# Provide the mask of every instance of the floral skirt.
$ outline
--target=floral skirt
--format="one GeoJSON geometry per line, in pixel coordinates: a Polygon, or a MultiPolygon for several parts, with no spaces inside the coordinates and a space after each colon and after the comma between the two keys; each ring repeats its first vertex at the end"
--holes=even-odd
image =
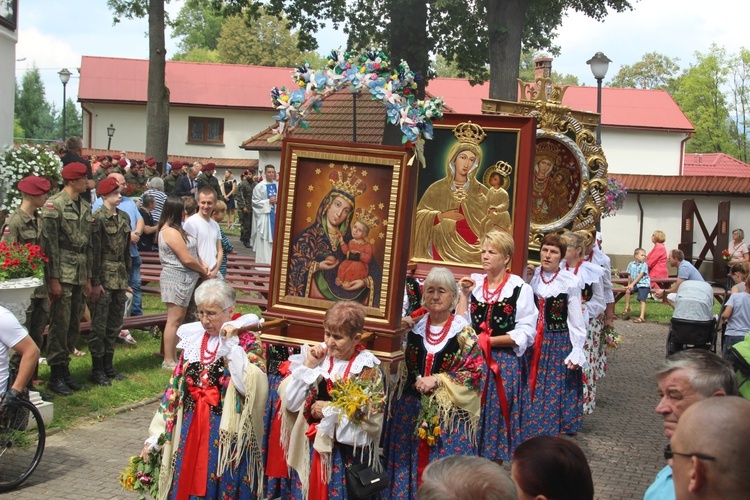
{"type": "MultiPolygon", "coordinates": [[[[582,376],[581,369],[569,370],[564,362],[571,349],[568,330],[558,332],[545,331],[538,371],[534,398],[529,407],[529,411],[522,413],[522,428],[523,440],[542,435],[556,436],[562,433],[572,434],[578,432],[582,425],[582,376]]],[[[540,348],[535,344],[534,349],[540,348]]]]}
{"type": "MultiPolygon", "coordinates": [[[[417,483],[419,452],[419,440],[415,435],[415,428],[421,407],[421,395],[405,391],[400,400],[394,400],[392,407],[393,411],[386,424],[385,441],[389,445],[386,450],[387,462],[387,470],[390,482],[389,489],[382,497],[392,499],[417,499],[417,483]]],[[[477,448],[471,439],[466,426],[462,425],[454,425],[451,434],[444,428],[442,434],[437,440],[436,445],[430,448],[429,463],[443,457],[454,455],[477,455],[477,448]]]]}
{"type": "MultiPolygon", "coordinates": [[[[262,441],[263,464],[267,463],[268,440],[270,436],[273,420],[277,414],[277,409],[279,398],[278,392],[278,387],[283,377],[277,373],[268,373],[269,390],[267,402],[264,413],[264,435],[262,441]]],[[[270,478],[266,476],[264,479],[264,498],[268,499],[283,498],[288,498],[291,485],[291,481],[290,477],[284,478],[270,478]]]]}
{"type": "MultiPolygon", "coordinates": [[[[331,476],[328,488],[328,500],[348,499],[346,480],[345,465],[355,462],[354,452],[350,446],[342,445],[335,443],[331,455],[331,476]],[[345,447],[347,450],[347,454],[341,453],[345,447]]],[[[290,470],[290,478],[291,490],[287,493],[285,493],[278,498],[285,499],[290,498],[296,500],[315,500],[312,498],[305,499],[303,492],[303,486],[299,474],[294,470],[290,470]]],[[[314,461],[312,456],[314,451],[311,442],[310,451],[310,464],[314,461]]],[[[363,452],[365,457],[369,456],[367,449],[363,452]]],[[[359,449],[356,451],[357,457],[362,450],[359,449]]]]}
{"type": "Polygon", "coordinates": [[[596,387],[598,379],[603,376],[606,363],[606,342],[602,339],[604,323],[604,313],[590,320],[587,329],[587,339],[584,347],[584,351],[588,361],[588,366],[583,369],[583,410],[584,414],[592,414],[596,405],[596,387]]]}
{"type": "Polygon", "coordinates": [[[509,411],[510,435],[504,419],[494,374],[488,369],[485,383],[486,397],[485,403],[482,408],[477,438],[479,455],[492,460],[510,460],[515,449],[521,442],[521,415],[523,406],[524,390],[528,376],[528,366],[526,356],[519,358],[511,348],[492,348],[492,355],[499,367],[504,389],[508,402],[509,411]]]}
{"type": "MultiPolygon", "coordinates": [[[[209,452],[207,477],[203,480],[206,484],[206,496],[199,496],[190,495],[190,499],[198,499],[223,500],[227,498],[254,498],[254,488],[253,480],[247,475],[247,453],[236,470],[227,470],[220,478],[216,473],[218,462],[219,427],[221,415],[211,413],[209,421],[209,452]]],[[[170,500],[177,498],[178,488],[183,480],[189,483],[193,480],[192,471],[185,471],[184,478],[181,470],[184,454],[185,442],[189,434],[194,413],[191,409],[184,412],[179,444],[177,449],[174,470],[174,474],[168,497],[170,500]]]]}

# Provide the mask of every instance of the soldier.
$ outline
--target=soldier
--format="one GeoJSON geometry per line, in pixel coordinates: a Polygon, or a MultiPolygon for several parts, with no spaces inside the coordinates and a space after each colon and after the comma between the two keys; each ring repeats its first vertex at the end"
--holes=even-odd
{"type": "Polygon", "coordinates": [[[208,163],[200,167],[201,176],[197,178],[196,185],[197,193],[203,186],[209,186],[215,190],[217,201],[221,195],[221,191],[218,179],[214,176],[215,170],[215,163],[208,163]]]}
{"type": "Polygon", "coordinates": [[[124,175],[125,182],[129,185],[134,187],[139,185],[137,171],[136,167],[131,167],[124,175]]]}
{"type": "MultiPolygon", "coordinates": [[[[44,206],[48,198],[51,185],[47,179],[31,175],[19,181],[18,188],[23,197],[21,205],[8,219],[2,235],[2,241],[8,244],[15,243],[39,245],[41,228],[36,217],[38,209],[44,206]]],[[[46,328],[49,317],[49,299],[46,286],[42,284],[34,290],[30,306],[27,308],[25,325],[31,338],[41,351],[44,329],[46,328]]],[[[14,352],[10,360],[10,371],[18,372],[21,356],[14,352]]],[[[29,380],[28,389],[32,391],[40,392],[29,380]]],[[[50,395],[43,393],[43,398],[48,399],[50,395]]]]}
{"type": "Polygon", "coordinates": [[[249,170],[244,172],[241,177],[241,181],[237,188],[235,199],[240,219],[241,231],[240,240],[247,249],[251,247],[252,220],[253,216],[252,211],[252,193],[255,186],[252,174],[249,170]]]}
{"type": "Polygon", "coordinates": [[[112,172],[112,163],[106,160],[101,163],[99,168],[94,175],[94,179],[96,186],[112,172]]]}
{"type": "Polygon", "coordinates": [[[157,169],[157,164],[152,156],[148,156],[145,160],[146,167],[144,171],[145,177],[146,177],[145,184],[153,177],[160,177],[159,173],[157,169]]]}
{"type": "Polygon", "coordinates": [[[128,214],[117,208],[122,199],[116,178],[109,177],[101,182],[97,189],[97,194],[104,200],[102,206],[93,214],[92,235],[92,252],[93,260],[91,305],[92,311],[92,326],[88,341],[89,348],[92,358],[92,369],[91,380],[98,385],[111,386],[110,379],[123,380],[127,378],[113,370],[113,361],[115,341],[122,328],[128,286],[132,263],[130,255],[130,219],[128,214]]]}
{"type": "Polygon", "coordinates": [[[164,179],[164,190],[168,197],[176,194],[175,191],[177,182],[182,175],[182,162],[176,160],[171,163],[172,169],[168,175],[164,179]]]}
{"type": "Polygon", "coordinates": [[[86,192],[86,165],[75,162],[65,166],[62,171],[64,186],[62,190],[48,200],[42,213],[42,248],[49,260],[45,272],[50,301],[50,322],[48,338],[48,363],[51,368],[51,376],[47,387],[55,393],[67,396],[83,388],[71,376],[69,368],[69,354],[73,351],[80,332],[80,323],[84,308],[85,298],[91,290],[91,261],[92,251],[91,240],[92,222],[91,205],[80,195],[86,192]]]}

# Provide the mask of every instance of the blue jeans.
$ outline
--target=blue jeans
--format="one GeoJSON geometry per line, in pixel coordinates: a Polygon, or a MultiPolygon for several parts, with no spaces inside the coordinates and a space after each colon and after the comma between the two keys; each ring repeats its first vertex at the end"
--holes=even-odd
{"type": "Polygon", "coordinates": [[[728,355],[729,349],[738,343],[743,341],[745,337],[744,335],[736,335],[738,336],[730,335],[726,335],[724,338],[722,351],[723,358],[729,360],[728,355]]]}
{"type": "Polygon", "coordinates": [[[131,256],[132,265],[129,282],[129,285],[133,292],[133,299],[131,309],[131,316],[143,316],[142,302],[141,281],[141,268],[142,260],[140,256],[141,255],[131,256]]]}

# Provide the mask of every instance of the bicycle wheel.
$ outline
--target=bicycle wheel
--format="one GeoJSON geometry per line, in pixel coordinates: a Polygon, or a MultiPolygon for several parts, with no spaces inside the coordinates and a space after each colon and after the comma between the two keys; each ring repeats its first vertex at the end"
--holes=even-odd
{"type": "Polygon", "coordinates": [[[6,413],[0,416],[0,492],[12,490],[24,482],[34,471],[42,457],[45,445],[45,428],[41,415],[35,405],[28,400],[22,398],[18,403],[9,407],[6,413]]]}

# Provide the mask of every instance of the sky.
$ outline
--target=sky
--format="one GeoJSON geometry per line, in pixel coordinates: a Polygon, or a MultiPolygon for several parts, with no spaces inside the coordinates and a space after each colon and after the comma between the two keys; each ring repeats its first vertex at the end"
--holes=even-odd
{"type": "MultiPolygon", "coordinates": [[[[658,52],[673,58],[679,58],[678,63],[682,69],[695,61],[694,52],[707,53],[712,43],[725,47],[729,54],[737,54],[746,39],[745,14],[750,11],[746,0],[723,0],[715,4],[717,8],[709,8],[704,0],[633,0],[634,10],[622,13],[611,13],[602,23],[573,12],[566,16],[555,41],[562,51],[553,62],[553,70],[563,74],[574,74],[583,85],[597,85],[586,62],[599,50],[612,60],[605,82],[614,76],[621,65],[631,65],[638,62],[646,52],[658,52]]],[[[74,74],[67,86],[67,96],[77,99],[78,81],[77,69],[83,55],[144,59],[148,58],[147,19],[123,20],[113,27],[112,14],[103,0],[20,0],[18,10],[19,24],[18,43],[16,47],[16,76],[19,81],[25,71],[35,66],[40,70],[48,98],[59,108],[62,101],[62,85],[57,74],[63,68],[67,68],[74,74]]],[[[345,46],[346,36],[328,27],[317,35],[320,53],[345,46]]],[[[167,55],[177,52],[178,41],[167,31],[167,55]]],[[[165,7],[175,17],[184,0],[173,0],[165,7]]]]}

